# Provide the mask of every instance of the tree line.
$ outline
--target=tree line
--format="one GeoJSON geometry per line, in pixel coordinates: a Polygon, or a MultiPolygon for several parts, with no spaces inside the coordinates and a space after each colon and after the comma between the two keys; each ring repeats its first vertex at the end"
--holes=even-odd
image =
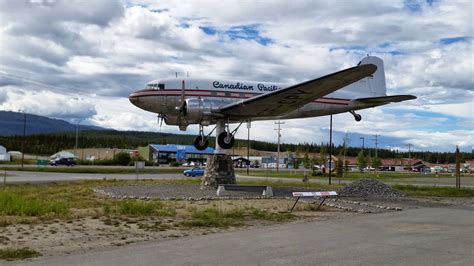
{"type": "MultiPolygon", "coordinates": [[[[178,144],[192,144],[195,137],[194,135],[186,135],[163,133],[132,131],[98,130],[90,130],[88,131],[80,131],[78,139],[78,148],[109,148],[132,149],[150,144],[165,144],[169,143],[178,144]]],[[[44,155],[50,155],[62,150],[75,148],[76,136],[75,132],[66,132],[64,133],[59,133],[37,134],[24,136],[0,136],[0,145],[5,146],[9,150],[13,150],[22,151],[22,144],[24,153],[44,155]]],[[[282,143],[280,147],[281,152],[296,154],[296,157],[303,157],[305,153],[327,153],[329,149],[328,143],[304,143],[294,144],[282,143]]],[[[411,151],[411,157],[423,160],[432,163],[446,164],[455,162],[454,146],[452,152],[411,151]]],[[[250,140],[250,148],[257,150],[270,151],[277,152],[277,144],[268,142],[250,140]]],[[[378,158],[407,158],[409,153],[405,151],[401,152],[385,149],[377,149],[378,158]]],[[[345,154],[351,157],[356,157],[361,150],[360,147],[346,147],[345,154]]],[[[333,144],[331,148],[332,154],[336,155],[344,153],[344,149],[343,145],[336,146],[333,144]]],[[[236,139],[235,144],[236,147],[247,147],[247,140],[240,139],[236,139]]],[[[461,153],[461,161],[469,160],[473,159],[472,153],[464,153],[461,153]]],[[[208,141],[211,147],[215,145],[215,140],[213,136],[208,141]]],[[[375,154],[375,150],[366,148],[365,152],[375,154]]]]}

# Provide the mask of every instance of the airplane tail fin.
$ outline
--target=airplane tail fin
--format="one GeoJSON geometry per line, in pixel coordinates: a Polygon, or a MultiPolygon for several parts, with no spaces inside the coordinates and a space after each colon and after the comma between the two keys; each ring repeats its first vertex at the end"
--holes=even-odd
{"type": "Polygon", "coordinates": [[[386,94],[386,82],[385,77],[383,60],[378,57],[372,56],[367,56],[360,61],[357,65],[366,64],[372,64],[377,66],[376,72],[372,75],[368,77],[358,81],[351,84],[342,90],[347,90],[352,92],[357,95],[364,95],[368,97],[385,96],[386,94]]]}

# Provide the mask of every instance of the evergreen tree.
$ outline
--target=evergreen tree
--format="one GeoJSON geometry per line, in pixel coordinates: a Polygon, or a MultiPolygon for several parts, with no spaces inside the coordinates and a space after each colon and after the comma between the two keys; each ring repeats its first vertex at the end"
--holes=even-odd
{"type": "Polygon", "coordinates": [[[362,171],[363,173],[363,170],[367,165],[366,157],[364,156],[364,152],[361,150],[358,155],[356,159],[357,161],[357,165],[361,173],[362,171]]]}
{"type": "Polygon", "coordinates": [[[375,156],[372,160],[372,167],[375,168],[375,171],[378,171],[379,167],[383,164],[382,163],[379,157],[377,156],[375,156]]]}
{"type": "Polygon", "coordinates": [[[321,169],[322,168],[323,169],[323,173],[327,172],[326,171],[326,165],[328,161],[328,155],[326,151],[326,147],[325,146],[321,144],[319,159],[319,164],[321,169]]]}
{"type": "Polygon", "coordinates": [[[312,161],[309,156],[308,152],[305,152],[303,160],[303,164],[306,169],[308,169],[312,168],[312,161]]]}

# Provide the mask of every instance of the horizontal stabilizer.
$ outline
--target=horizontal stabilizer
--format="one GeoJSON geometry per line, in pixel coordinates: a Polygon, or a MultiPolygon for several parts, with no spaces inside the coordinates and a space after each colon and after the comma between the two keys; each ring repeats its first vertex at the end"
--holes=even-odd
{"type": "Polygon", "coordinates": [[[355,103],[360,103],[368,105],[373,105],[375,106],[382,105],[394,102],[401,102],[403,101],[416,99],[418,97],[411,95],[394,95],[390,96],[371,97],[367,98],[358,98],[352,101],[355,103]]]}

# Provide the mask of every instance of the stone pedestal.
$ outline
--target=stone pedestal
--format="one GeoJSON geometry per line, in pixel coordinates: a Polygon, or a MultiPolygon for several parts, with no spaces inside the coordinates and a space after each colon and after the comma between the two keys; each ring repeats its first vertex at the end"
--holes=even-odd
{"type": "Polygon", "coordinates": [[[207,159],[207,164],[205,173],[202,178],[201,185],[201,189],[217,189],[219,184],[236,184],[233,162],[231,156],[223,154],[216,154],[210,155],[207,159]]]}

